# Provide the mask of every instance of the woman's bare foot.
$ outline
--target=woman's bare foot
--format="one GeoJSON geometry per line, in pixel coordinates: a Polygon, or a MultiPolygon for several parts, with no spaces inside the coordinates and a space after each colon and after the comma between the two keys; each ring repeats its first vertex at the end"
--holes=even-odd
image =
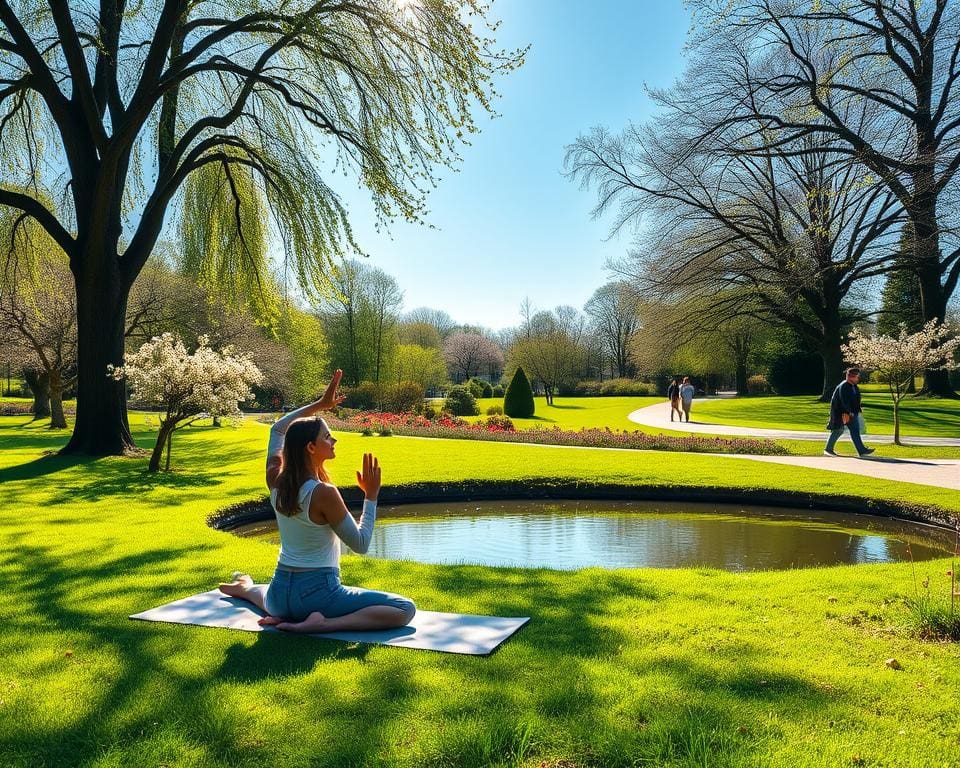
{"type": "Polygon", "coordinates": [[[276,617],[270,616],[266,616],[260,619],[258,623],[263,626],[276,626],[279,630],[291,632],[304,633],[318,633],[330,631],[329,623],[325,616],[319,612],[313,612],[307,616],[307,618],[300,622],[288,622],[276,617]]]}
{"type": "Polygon", "coordinates": [[[218,586],[219,590],[226,595],[241,598],[245,598],[248,591],[253,587],[254,583],[252,577],[247,574],[241,574],[236,571],[233,575],[233,581],[228,583],[220,583],[218,586]]]}

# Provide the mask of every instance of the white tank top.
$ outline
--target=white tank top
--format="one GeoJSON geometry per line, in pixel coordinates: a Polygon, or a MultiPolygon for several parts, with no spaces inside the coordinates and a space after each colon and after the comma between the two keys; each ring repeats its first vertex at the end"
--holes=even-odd
{"type": "Polygon", "coordinates": [[[286,566],[310,568],[330,567],[339,568],[340,556],[340,541],[333,529],[327,524],[316,524],[309,519],[309,508],[313,490],[320,484],[317,480],[309,479],[301,486],[298,496],[298,512],[294,515],[288,516],[277,511],[277,489],[272,489],[270,495],[271,504],[275,512],[281,543],[278,563],[286,566]]]}

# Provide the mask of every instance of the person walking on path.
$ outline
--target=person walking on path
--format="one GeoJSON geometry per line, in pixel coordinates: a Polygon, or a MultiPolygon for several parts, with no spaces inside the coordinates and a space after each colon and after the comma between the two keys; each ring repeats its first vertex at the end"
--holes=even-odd
{"type": "Polygon", "coordinates": [[[314,415],[319,411],[332,409],[345,399],[336,393],[343,373],[338,369],[320,400],[285,415],[271,427],[267,453],[266,480],[280,535],[280,552],[274,576],[265,592],[247,575],[236,574],[234,581],[218,587],[223,594],[247,600],[268,614],[258,622],[288,631],[318,633],[352,630],[373,630],[406,626],[417,613],[413,601],[395,594],[345,586],[340,583],[340,541],[361,554],[367,551],[372,540],[381,475],[379,463],[372,454],[363,454],[362,470],[356,473],[357,483],[365,497],[359,525],[350,514],[337,487],[331,483],[323,463],[334,458],[336,441],[324,419],[314,415]]]}
{"type": "Polygon", "coordinates": [[[680,421],[683,418],[680,406],[680,381],[679,377],[674,377],[667,389],[667,396],[671,404],[670,419],[672,423],[674,420],[674,412],[678,417],[680,421]]]}
{"type": "Polygon", "coordinates": [[[860,457],[873,453],[874,449],[866,447],[861,439],[859,418],[862,412],[861,397],[858,385],[861,371],[857,368],[847,368],[845,380],[836,387],[832,395],[830,405],[830,418],[826,428],[831,431],[824,449],[824,455],[836,455],[834,448],[845,427],[849,430],[851,439],[860,457]]]}
{"type": "Polygon", "coordinates": [[[690,382],[689,377],[685,376],[682,381],[679,391],[683,412],[686,418],[686,422],[690,422],[690,412],[695,392],[695,388],[690,382]]]}

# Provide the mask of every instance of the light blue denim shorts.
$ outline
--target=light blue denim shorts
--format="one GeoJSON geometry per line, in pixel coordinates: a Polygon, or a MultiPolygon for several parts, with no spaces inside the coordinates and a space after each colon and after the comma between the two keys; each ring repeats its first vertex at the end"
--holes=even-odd
{"type": "Polygon", "coordinates": [[[323,568],[295,572],[278,565],[265,596],[265,608],[270,615],[290,621],[301,621],[313,612],[319,612],[329,618],[342,616],[370,606],[383,606],[397,608],[409,613],[411,618],[416,610],[415,604],[407,598],[395,594],[342,585],[338,568],[323,568]]]}

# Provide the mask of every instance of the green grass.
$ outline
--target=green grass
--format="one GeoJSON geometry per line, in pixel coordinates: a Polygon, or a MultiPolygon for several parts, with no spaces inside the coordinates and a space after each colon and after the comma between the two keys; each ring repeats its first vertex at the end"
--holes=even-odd
{"type": "MultiPolygon", "coordinates": [[[[921,642],[904,631],[915,583],[909,566],[866,566],[735,575],[709,570],[560,572],[437,566],[349,557],[343,562],[346,581],[410,594],[423,609],[533,616],[531,623],[488,659],[219,630],[130,622],[126,615],[209,587],[239,566],[265,581],[277,556],[273,547],[209,529],[205,516],[226,504],[260,496],[266,427],[249,420],[239,429],[190,428],[174,439],[174,473],[145,475],[146,458],[87,461],[43,455],[66,437],[12,416],[0,420],[0,605],[7,625],[0,641],[0,766],[52,766],[549,766],[927,766],[956,764],[960,654],[956,645],[921,642]],[[890,656],[900,660],[902,672],[883,666],[890,656]]],[[[342,436],[333,474],[348,478],[364,450],[376,450],[392,485],[428,480],[558,478],[644,484],[694,484],[803,489],[945,505],[960,512],[960,493],[821,472],[686,454],[633,454],[515,445],[342,436]]],[[[938,585],[948,561],[933,561],[916,568],[938,585]]],[[[132,419],[137,441],[148,448],[154,436],[136,415],[132,419]]]]}
{"type": "MultiPolygon", "coordinates": [[[[829,416],[829,406],[813,397],[795,396],[787,397],[769,396],[761,397],[718,399],[695,403],[692,413],[694,420],[737,426],[813,431],[824,430],[829,416]]],[[[901,402],[901,435],[953,437],[960,435],[960,400],[925,399],[909,397],[901,402]]],[[[863,393],[864,415],[870,432],[876,434],[893,434],[893,405],[889,394],[880,389],[863,393]]]]}
{"type": "MultiPolygon", "coordinates": [[[[538,396],[536,419],[513,419],[514,426],[520,430],[541,427],[577,430],[587,427],[619,429],[654,434],[690,435],[669,422],[669,404],[661,397],[556,397],[552,407],[538,396]],[[663,427],[644,427],[626,417],[636,409],[663,404],[663,427]]],[[[823,440],[827,440],[826,423],[827,406],[811,397],[763,397],[714,400],[694,405],[694,419],[718,423],[779,429],[823,430],[823,440]],[[774,412],[781,414],[780,421],[772,421],[774,412]],[[713,414],[716,409],[725,414],[715,418],[713,414]]],[[[911,400],[907,407],[915,409],[910,417],[911,430],[904,426],[900,432],[908,442],[910,434],[949,437],[960,437],[960,401],[926,400],[911,400]],[[936,409],[943,409],[946,415],[937,432],[912,430],[912,426],[940,416],[936,409]]],[[[878,457],[960,459],[960,448],[947,447],[876,445],[878,457]]],[[[869,430],[879,434],[893,434],[892,414],[888,430],[878,413],[884,414],[884,404],[889,405],[889,396],[879,391],[869,393],[864,397],[869,430]]],[[[807,440],[776,440],[792,453],[802,456],[815,456],[823,453],[823,443],[807,440]]],[[[466,417],[467,422],[484,419],[489,405],[502,405],[503,398],[483,398],[477,401],[482,415],[466,417]]],[[[837,453],[855,455],[853,448],[845,437],[838,445],[837,453]]]]}
{"type": "MultiPolygon", "coordinates": [[[[555,397],[553,406],[547,405],[544,397],[535,397],[535,418],[528,419],[512,418],[516,429],[545,428],[559,427],[563,429],[578,430],[582,428],[610,428],[616,430],[635,430],[651,433],[660,431],[642,427],[626,418],[631,411],[664,401],[656,397],[555,397]]],[[[502,405],[503,398],[482,398],[477,401],[481,411],[481,416],[466,419],[472,421],[486,417],[487,408],[492,405],[502,405]]]]}

